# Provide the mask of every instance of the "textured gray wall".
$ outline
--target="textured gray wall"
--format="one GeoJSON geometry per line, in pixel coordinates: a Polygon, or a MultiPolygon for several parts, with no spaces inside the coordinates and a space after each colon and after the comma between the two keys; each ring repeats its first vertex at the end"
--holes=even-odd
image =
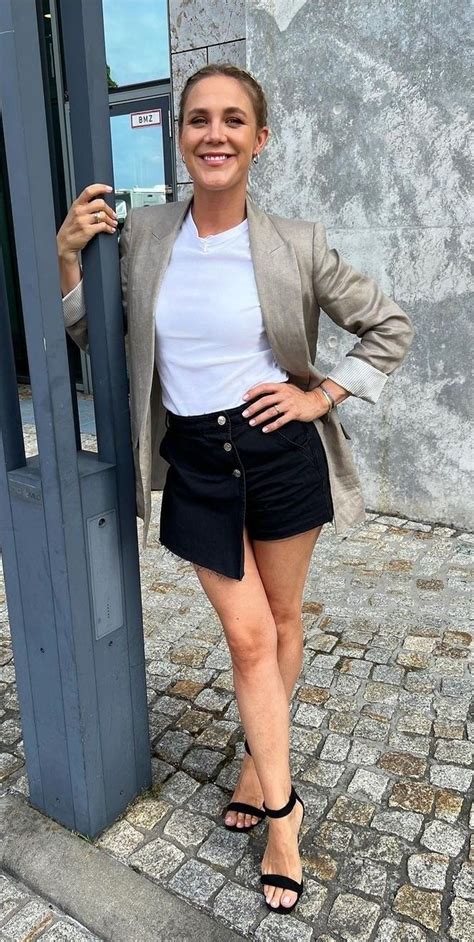
{"type": "MultiPolygon", "coordinates": [[[[474,525],[474,504],[467,499],[467,475],[472,453],[468,413],[472,343],[468,339],[468,268],[467,249],[473,212],[468,205],[467,164],[467,69],[468,2],[460,0],[453,4],[418,0],[248,0],[247,5],[247,67],[262,83],[269,97],[272,138],[258,167],[252,173],[253,191],[263,208],[288,216],[323,221],[328,228],[329,241],[358,268],[372,275],[412,318],[417,333],[407,360],[388,382],[376,406],[353,398],[339,408],[352,434],[354,456],[361,473],[368,508],[465,527],[474,525]]],[[[323,317],[320,354],[322,369],[329,369],[353,344],[352,338],[323,317]]]]}
{"type": "MultiPolygon", "coordinates": [[[[172,77],[175,108],[175,117],[177,117],[181,92],[189,75],[208,63],[230,62],[235,65],[245,68],[246,57],[245,44],[245,0],[169,0],[172,61],[172,77]]],[[[177,152],[178,199],[184,199],[191,190],[188,173],[177,152]]]]}

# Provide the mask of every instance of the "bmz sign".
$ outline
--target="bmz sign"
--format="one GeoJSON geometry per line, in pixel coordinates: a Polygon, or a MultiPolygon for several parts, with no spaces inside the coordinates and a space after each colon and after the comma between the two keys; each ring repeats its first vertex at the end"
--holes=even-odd
{"type": "Polygon", "coordinates": [[[130,114],[131,124],[132,129],[161,125],[162,121],[162,114],[161,109],[153,109],[149,111],[138,112],[130,114]]]}

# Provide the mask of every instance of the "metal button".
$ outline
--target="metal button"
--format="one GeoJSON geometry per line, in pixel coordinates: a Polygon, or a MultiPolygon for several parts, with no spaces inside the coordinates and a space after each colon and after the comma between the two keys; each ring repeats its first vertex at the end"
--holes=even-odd
{"type": "Polygon", "coordinates": [[[239,477],[241,476],[241,472],[240,469],[234,469],[232,473],[235,477],[239,477]]]}
{"type": "Polygon", "coordinates": [[[222,415],[219,415],[217,420],[218,424],[222,426],[223,425],[226,423],[226,417],[222,415]]]}
{"type": "Polygon", "coordinates": [[[226,451],[228,452],[232,450],[232,444],[229,442],[225,442],[223,446],[226,451]]]}

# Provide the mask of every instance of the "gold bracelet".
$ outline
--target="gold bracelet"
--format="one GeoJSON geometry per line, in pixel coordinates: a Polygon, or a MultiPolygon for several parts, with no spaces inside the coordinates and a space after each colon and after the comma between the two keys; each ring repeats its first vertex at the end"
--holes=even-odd
{"type": "Polygon", "coordinates": [[[317,387],[322,393],[328,403],[329,407],[328,412],[330,412],[334,406],[335,404],[334,400],[333,399],[329,393],[321,386],[321,385],[317,387]]]}

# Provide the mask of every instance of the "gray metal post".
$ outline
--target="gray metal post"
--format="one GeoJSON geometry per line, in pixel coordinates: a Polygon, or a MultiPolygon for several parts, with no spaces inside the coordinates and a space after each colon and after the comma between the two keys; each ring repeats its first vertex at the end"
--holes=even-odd
{"type": "MultiPolygon", "coordinates": [[[[0,0],[0,87],[17,254],[39,453],[25,462],[19,449],[20,466],[12,467],[12,434],[5,408],[1,413],[0,458],[0,530],[31,803],[70,828],[93,837],[114,820],[137,794],[151,784],[151,774],[133,474],[118,267],[117,246],[110,239],[89,253],[98,260],[85,275],[92,282],[91,353],[102,371],[97,408],[102,440],[100,454],[77,451],[57,264],[54,215],[35,0],[0,0]]],[[[105,85],[105,59],[95,61],[97,83],[105,85]]],[[[111,180],[111,163],[98,169],[111,180]]],[[[2,369],[0,385],[6,388],[2,369]]]]}

